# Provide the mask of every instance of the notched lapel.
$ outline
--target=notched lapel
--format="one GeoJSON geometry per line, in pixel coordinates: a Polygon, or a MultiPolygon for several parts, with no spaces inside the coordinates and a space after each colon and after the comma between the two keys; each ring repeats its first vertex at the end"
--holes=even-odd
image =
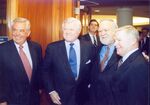
{"type": "Polygon", "coordinates": [[[113,54],[107,64],[104,71],[106,70],[107,72],[107,68],[108,69],[115,65],[118,59],[118,57],[116,53],[116,49],[113,53],[113,54]]]}
{"type": "Polygon", "coordinates": [[[70,79],[71,77],[74,81],[75,79],[71,69],[68,59],[67,54],[65,43],[63,40],[59,45],[58,50],[59,54],[58,52],[59,55],[57,55],[62,57],[60,58],[61,57],[57,58],[62,60],[60,61],[64,64],[60,64],[65,68],[61,68],[66,71],[64,72],[68,72],[67,75],[69,73],[68,77],[70,74],[70,79]]]}
{"type": "MultiPolygon", "coordinates": [[[[16,47],[13,41],[10,41],[10,47],[9,48],[10,50],[9,51],[12,51],[10,52],[10,56],[12,57],[11,59],[15,60],[15,62],[11,62],[15,64],[12,64],[13,68],[16,68],[15,70],[16,70],[16,73],[18,73],[18,75],[22,75],[22,77],[26,77],[26,80],[28,80],[27,74],[26,73],[22,62],[16,47]]],[[[14,72],[15,72],[15,71],[14,72]]]]}
{"type": "Polygon", "coordinates": [[[140,53],[140,51],[138,50],[136,51],[129,56],[118,69],[118,71],[121,70],[122,71],[127,69],[132,62],[140,53]]]}
{"type": "MultiPolygon", "coordinates": [[[[34,74],[35,70],[37,70],[37,61],[36,60],[38,59],[36,59],[38,55],[37,54],[35,51],[35,50],[31,42],[28,42],[28,46],[31,57],[32,63],[32,77],[31,78],[33,78],[33,76],[35,73],[34,74]]],[[[31,79],[31,80],[32,80],[33,79],[31,79]]]]}

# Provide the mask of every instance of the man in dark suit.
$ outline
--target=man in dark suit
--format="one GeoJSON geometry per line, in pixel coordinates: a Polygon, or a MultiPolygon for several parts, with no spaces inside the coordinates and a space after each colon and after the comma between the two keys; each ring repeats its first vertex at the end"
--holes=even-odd
{"type": "Polygon", "coordinates": [[[24,18],[17,18],[13,20],[12,29],[12,40],[11,40],[0,45],[0,101],[2,105],[39,105],[39,76],[38,78],[39,71],[39,67],[42,60],[42,53],[40,45],[34,42],[30,41],[27,40],[27,38],[30,34],[30,21],[24,18]]]}
{"type": "Polygon", "coordinates": [[[86,34],[79,37],[79,39],[86,41],[91,44],[98,48],[99,48],[100,44],[101,45],[98,33],[99,22],[98,24],[97,20],[93,19],[91,19],[88,26],[88,30],[89,30],[87,34],[86,32],[86,34]]]}
{"type": "Polygon", "coordinates": [[[140,49],[145,58],[149,61],[150,49],[150,38],[149,33],[150,35],[149,30],[148,28],[143,28],[140,35],[139,46],[140,49]]]}
{"type": "Polygon", "coordinates": [[[149,29],[147,28],[143,28],[140,35],[139,47],[141,51],[145,53],[147,56],[149,52],[149,42],[150,38],[148,34],[149,34],[149,29]]]}
{"type": "Polygon", "coordinates": [[[107,19],[103,20],[102,20],[99,25],[99,33],[101,44],[102,42],[102,47],[101,47],[97,56],[97,60],[95,66],[93,66],[92,72],[91,89],[91,105],[113,105],[113,98],[111,93],[110,82],[112,76],[115,70],[114,69],[114,65],[117,61],[118,60],[118,56],[117,56],[114,44],[114,40],[113,38],[115,31],[118,27],[116,23],[112,20],[107,19]]]}
{"type": "Polygon", "coordinates": [[[47,46],[46,53],[44,60],[43,67],[42,65],[43,76],[43,80],[46,91],[49,93],[50,97],[52,100],[53,104],[64,105],[84,105],[84,104],[88,99],[88,89],[90,74],[91,69],[93,60],[94,60],[94,52],[92,52],[94,48],[95,47],[86,42],[78,40],[78,37],[81,30],[81,24],[79,20],[71,17],[72,18],[68,18],[63,22],[62,27],[64,40],[59,41],[52,43],[47,46]],[[71,57],[72,53],[71,54],[73,48],[74,50],[74,58],[71,57]]]}
{"type": "Polygon", "coordinates": [[[139,35],[138,31],[132,26],[131,25],[127,25],[127,26],[120,27],[116,32],[115,37],[115,45],[117,50],[117,54],[121,56],[123,56],[122,57],[118,64],[118,68],[112,78],[111,85],[113,95],[115,102],[116,105],[149,105],[148,100],[148,81],[149,83],[148,79],[149,75],[148,71],[148,63],[143,56],[138,47],[139,35]]]}

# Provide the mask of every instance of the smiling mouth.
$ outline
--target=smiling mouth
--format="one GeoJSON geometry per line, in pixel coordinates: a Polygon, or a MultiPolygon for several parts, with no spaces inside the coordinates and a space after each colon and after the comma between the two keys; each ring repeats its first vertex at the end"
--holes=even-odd
{"type": "Polygon", "coordinates": [[[20,40],[18,39],[22,39],[19,37],[15,37],[15,39],[20,40]]]}

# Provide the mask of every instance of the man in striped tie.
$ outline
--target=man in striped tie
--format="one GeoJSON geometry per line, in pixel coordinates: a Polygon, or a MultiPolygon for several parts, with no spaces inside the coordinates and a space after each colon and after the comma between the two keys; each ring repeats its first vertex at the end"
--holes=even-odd
{"type": "Polygon", "coordinates": [[[4,104],[5,105],[39,105],[39,67],[42,60],[42,54],[40,45],[34,42],[27,40],[30,34],[30,23],[28,19],[24,18],[15,18],[12,24],[12,40],[11,40],[0,45],[0,103],[4,104]]]}
{"type": "Polygon", "coordinates": [[[118,56],[117,56],[114,44],[114,40],[113,38],[115,31],[118,27],[116,23],[113,20],[107,19],[103,20],[102,20],[99,25],[99,32],[100,40],[102,44],[102,47],[101,47],[97,56],[97,59],[96,66],[93,67],[92,74],[91,93],[92,101],[91,105],[114,105],[113,102],[113,100],[111,92],[110,84],[109,84],[114,71],[115,71],[115,67],[114,64],[117,63],[118,59],[118,56]]]}
{"type": "Polygon", "coordinates": [[[139,33],[137,29],[131,25],[127,25],[121,27],[116,30],[115,39],[115,44],[117,52],[117,54],[121,56],[122,58],[122,63],[118,69],[116,71],[114,76],[112,77],[111,84],[112,91],[115,102],[118,105],[148,105],[149,103],[149,68],[148,63],[142,54],[139,48],[139,33]]]}

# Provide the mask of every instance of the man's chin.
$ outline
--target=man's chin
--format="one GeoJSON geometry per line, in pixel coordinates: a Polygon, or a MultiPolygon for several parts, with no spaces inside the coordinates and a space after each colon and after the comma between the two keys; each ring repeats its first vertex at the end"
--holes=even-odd
{"type": "Polygon", "coordinates": [[[102,44],[107,45],[109,44],[105,41],[101,41],[102,44]]]}
{"type": "Polygon", "coordinates": [[[67,42],[74,42],[76,40],[64,40],[67,42]]]}

